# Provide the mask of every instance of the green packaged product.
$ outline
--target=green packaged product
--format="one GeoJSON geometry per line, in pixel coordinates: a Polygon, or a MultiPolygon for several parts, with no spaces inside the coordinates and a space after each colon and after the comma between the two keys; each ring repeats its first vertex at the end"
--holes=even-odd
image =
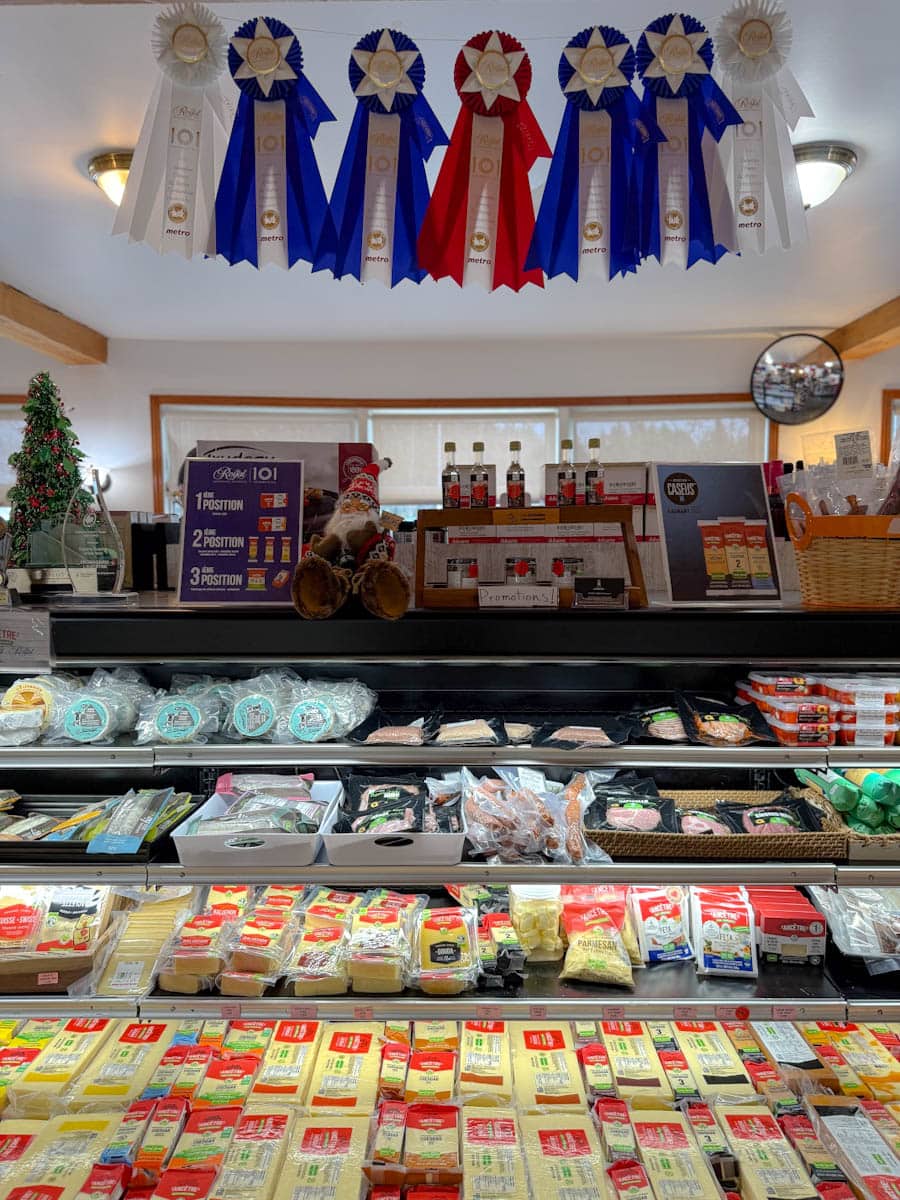
{"type": "Polygon", "coordinates": [[[872,827],[881,825],[885,818],[885,811],[881,806],[868,796],[864,794],[860,798],[853,815],[857,821],[872,827]]]}
{"type": "Polygon", "coordinates": [[[861,769],[848,769],[842,772],[845,779],[859,787],[864,795],[878,802],[885,804],[896,803],[900,798],[900,784],[888,777],[886,770],[861,769]]]}
{"type": "Polygon", "coordinates": [[[837,772],[829,768],[815,770],[799,769],[795,772],[799,781],[808,783],[825,794],[828,800],[837,811],[844,813],[853,812],[862,794],[858,786],[852,783],[837,772]]]}
{"type": "Polygon", "coordinates": [[[894,829],[900,829],[900,806],[886,810],[886,815],[887,823],[894,829]]]}

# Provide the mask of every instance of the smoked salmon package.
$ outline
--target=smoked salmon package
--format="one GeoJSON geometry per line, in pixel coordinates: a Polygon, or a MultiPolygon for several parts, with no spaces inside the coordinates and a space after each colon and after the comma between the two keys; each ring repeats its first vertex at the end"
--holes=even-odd
{"type": "Polygon", "coordinates": [[[440,713],[434,712],[423,715],[390,715],[377,707],[364,722],[348,734],[348,740],[358,744],[381,745],[420,746],[432,741],[440,725],[440,713]]]}

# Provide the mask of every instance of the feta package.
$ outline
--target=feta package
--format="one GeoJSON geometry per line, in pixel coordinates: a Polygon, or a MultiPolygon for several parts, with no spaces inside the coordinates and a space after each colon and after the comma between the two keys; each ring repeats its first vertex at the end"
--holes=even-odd
{"type": "Polygon", "coordinates": [[[654,1191],[668,1200],[722,1200],[714,1178],[692,1134],[690,1125],[682,1113],[668,1110],[642,1110],[632,1113],[632,1123],[641,1158],[654,1191]]]}
{"type": "Polygon", "coordinates": [[[509,1108],[475,1109],[463,1107],[461,1119],[463,1175],[463,1200],[519,1200],[528,1195],[522,1142],[518,1129],[516,1114],[509,1108]]]}
{"type": "Polygon", "coordinates": [[[719,975],[748,978],[758,976],[758,969],[753,912],[741,889],[713,889],[691,888],[691,925],[697,972],[701,975],[719,975]]]}
{"type": "Polygon", "coordinates": [[[601,1021],[600,1026],[619,1097],[644,1107],[659,1107],[659,1101],[671,1101],[673,1097],[671,1088],[651,1039],[643,1023],[634,1021],[601,1021]]]}
{"type": "Polygon", "coordinates": [[[284,1103],[300,1105],[304,1103],[323,1030],[322,1023],[315,1021],[299,1021],[285,1020],[278,1023],[267,1049],[251,1090],[250,1100],[277,1100],[284,1103]]]}
{"type": "Polygon", "coordinates": [[[510,1029],[516,1104],[522,1113],[547,1107],[581,1113],[585,1110],[587,1102],[579,1064],[574,1048],[570,1029],[567,1024],[549,1025],[536,1022],[515,1022],[509,1024],[510,1029]]]}
{"type": "Polygon", "coordinates": [[[512,1059],[506,1023],[501,1021],[476,1021],[465,1021],[462,1026],[460,1052],[458,1090],[464,1105],[508,1107],[512,1099],[512,1059]]]}
{"type": "Polygon", "coordinates": [[[688,935],[688,908],[684,888],[673,886],[664,888],[642,887],[633,887],[629,889],[628,899],[629,907],[637,933],[641,957],[646,964],[653,964],[659,962],[688,960],[694,956],[688,935]]]}
{"type": "Polygon", "coordinates": [[[298,1119],[271,1200],[359,1200],[363,1167],[369,1131],[368,1122],[343,1116],[318,1116],[298,1119]]]}
{"type": "Polygon", "coordinates": [[[345,1024],[331,1024],[326,1029],[319,1048],[308,1093],[307,1106],[313,1114],[326,1113],[371,1115],[375,1109],[381,1061],[380,1035],[383,1027],[377,1023],[352,1022],[345,1024]]]}
{"type": "Polygon", "coordinates": [[[527,1170],[533,1195],[537,1197],[553,1197],[559,1200],[606,1200],[604,1173],[605,1163],[596,1131],[588,1116],[565,1113],[523,1115],[520,1120],[527,1170]]]}

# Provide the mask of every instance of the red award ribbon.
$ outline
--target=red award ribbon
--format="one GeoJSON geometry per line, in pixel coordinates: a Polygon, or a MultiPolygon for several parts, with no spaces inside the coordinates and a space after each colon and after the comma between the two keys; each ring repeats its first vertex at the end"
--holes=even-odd
{"type": "Polygon", "coordinates": [[[454,82],[462,104],[419,236],[418,255],[420,266],[436,279],[451,276],[460,286],[479,285],[491,290],[506,285],[516,292],[529,282],[543,287],[543,272],[523,269],[534,227],[534,213],[528,173],[539,157],[551,157],[551,151],[527,102],[532,73],[528,55],[519,41],[501,31],[487,31],[472,37],[463,47],[455,63],[454,82]]]}

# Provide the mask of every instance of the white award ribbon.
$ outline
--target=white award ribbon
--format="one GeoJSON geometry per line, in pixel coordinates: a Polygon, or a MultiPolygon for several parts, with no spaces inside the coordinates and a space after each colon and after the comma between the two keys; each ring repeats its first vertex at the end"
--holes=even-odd
{"type": "Polygon", "coordinates": [[[490,291],[493,285],[503,146],[504,127],[501,119],[473,113],[466,227],[466,256],[463,275],[463,285],[476,284],[490,291]]]}
{"type": "Polygon", "coordinates": [[[579,210],[580,250],[578,272],[578,279],[596,278],[609,279],[611,168],[611,118],[607,112],[579,110],[579,210]]]}
{"type": "Polygon", "coordinates": [[[368,116],[367,148],[361,250],[360,281],[364,283],[374,280],[390,288],[392,281],[393,243],[400,131],[400,116],[370,112],[368,116]]]}
{"type": "Polygon", "coordinates": [[[704,129],[701,143],[714,241],[732,253],[738,249],[738,241],[734,207],[718,143],[708,129],[704,129]]]}
{"type": "Polygon", "coordinates": [[[254,138],[258,268],[271,264],[288,269],[288,254],[286,238],[286,206],[285,101],[254,101],[254,138]]]}
{"type": "Polygon", "coordinates": [[[684,100],[658,98],[656,104],[657,124],[667,140],[658,145],[658,169],[660,248],[660,263],[665,266],[671,263],[682,268],[687,268],[689,225],[689,145],[688,102],[684,100]]]}
{"type": "Polygon", "coordinates": [[[743,253],[749,252],[764,253],[766,245],[766,222],[767,212],[764,157],[764,128],[761,90],[753,85],[744,84],[735,89],[731,99],[743,121],[742,125],[735,127],[731,149],[732,161],[731,175],[736,217],[739,249],[743,253]]]}
{"type": "Polygon", "coordinates": [[[173,90],[164,182],[162,252],[174,252],[190,258],[195,221],[200,217],[201,227],[210,214],[197,212],[198,202],[202,203],[198,181],[203,105],[203,92],[176,87],[173,90]]]}

